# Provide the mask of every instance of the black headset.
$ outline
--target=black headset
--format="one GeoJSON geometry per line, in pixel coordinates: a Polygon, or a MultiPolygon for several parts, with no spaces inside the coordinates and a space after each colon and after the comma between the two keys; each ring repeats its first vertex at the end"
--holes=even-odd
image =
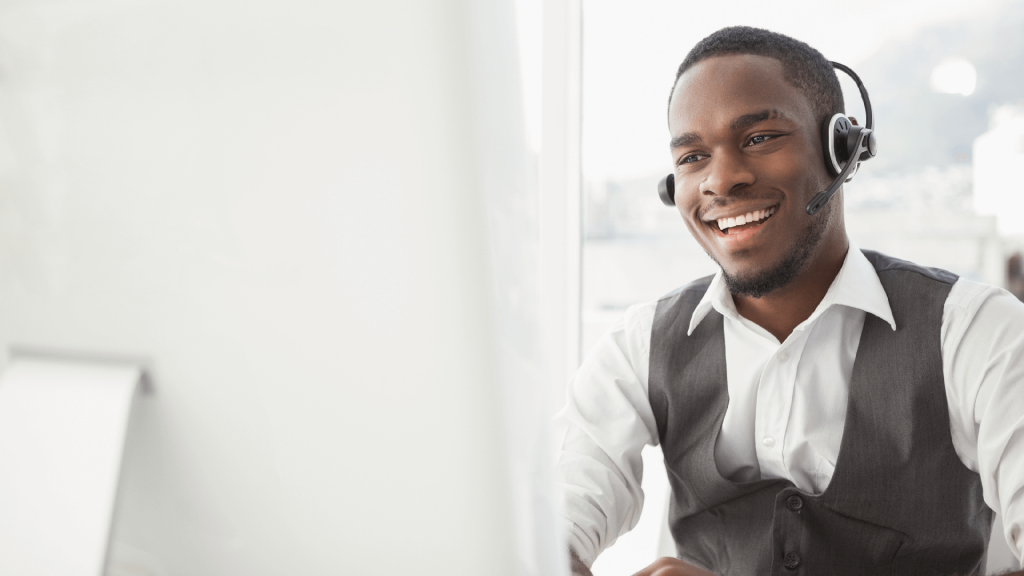
{"type": "MultiPolygon", "coordinates": [[[[877,152],[876,138],[873,129],[873,114],[868,94],[861,80],[852,69],[836,62],[830,62],[834,67],[844,72],[854,80],[860,92],[864,104],[866,116],[864,127],[853,125],[847,116],[841,113],[835,114],[822,125],[821,135],[826,169],[836,178],[825,190],[815,195],[805,209],[808,214],[813,215],[826,205],[843,183],[851,181],[861,162],[868,160],[876,156],[877,152]]],[[[667,206],[675,206],[674,174],[669,174],[660,181],[658,189],[661,200],[667,206]]]]}

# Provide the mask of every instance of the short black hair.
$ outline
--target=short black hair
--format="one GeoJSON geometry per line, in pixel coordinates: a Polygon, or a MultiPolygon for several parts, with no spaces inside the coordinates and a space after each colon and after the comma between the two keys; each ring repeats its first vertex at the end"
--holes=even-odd
{"type": "Polygon", "coordinates": [[[830,61],[817,50],[803,42],[782,34],[763,29],[745,26],[735,26],[721,29],[698,42],[689,52],[679,68],[670,93],[670,98],[681,75],[700,61],[717,56],[736,54],[748,54],[770,57],[780,61],[783,67],[785,80],[804,93],[812,105],[817,123],[820,124],[834,114],[844,112],[844,100],[838,78],[830,61]]]}

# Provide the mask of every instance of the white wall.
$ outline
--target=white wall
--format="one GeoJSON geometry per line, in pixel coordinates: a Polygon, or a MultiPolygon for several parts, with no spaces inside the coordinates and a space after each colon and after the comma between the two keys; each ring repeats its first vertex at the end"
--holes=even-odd
{"type": "MultiPolygon", "coordinates": [[[[488,3],[394,1],[368,2],[85,0],[73,3],[41,0],[0,5],[0,343],[152,358],[156,392],[138,404],[128,442],[109,573],[203,576],[217,574],[512,574],[516,569],[499,380],[484,198],[493,160],[522,142],[481,146],[480,118],[509,102],[490,100],[474,71],[488,65],[472,55],[507,53],[509,33],[488,3]]],[[[500,79],[517,69],[498,66],[487,79],[500,79]]]]}

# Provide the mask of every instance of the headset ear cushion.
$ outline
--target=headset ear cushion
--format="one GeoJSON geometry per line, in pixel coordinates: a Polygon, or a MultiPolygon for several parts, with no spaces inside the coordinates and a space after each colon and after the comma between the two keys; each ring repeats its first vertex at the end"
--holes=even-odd
{"type": "Polygon", "coordinates": [[[848,158],[847,144],[846,140],[852,124],[844,114],[836,113],[823,124],[821,133],[824,162],[829,173],[833,176],[837,176],[841,173],[842,169],[848,158]]]}
{"type": "Polygon", "coordinates": [[[832,133],[832,119],[826,119],[822,124],[820,133],[822,148],[824,164],[829,175],[833,177],[837,175],[834,166],[830,151],[829,140],[832,133]]]}
{"type": "Polygon", "coordinates": [[[674,206],[675,202],[674,197],[675,193],[674,186],[674,174],[669,174],[660,181],[658,186],[659,196],[664,204],[667,206],[674,206]]]}

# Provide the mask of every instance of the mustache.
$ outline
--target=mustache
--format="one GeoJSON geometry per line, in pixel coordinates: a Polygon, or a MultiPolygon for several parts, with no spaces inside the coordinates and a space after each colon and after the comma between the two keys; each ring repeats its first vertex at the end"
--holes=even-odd
{"type": "Polygon", "coordinates": [[[703,220],[705,215],[713,209],[722,208],[727,208],[734,205],[747,202],[754,200],[772,200],[776,201],[781,200],[784,195],[780,192],[776,191],[766,191],[756,192],[753,191],[749,192],[743,192],[736,194],[731,194],[727,197],[716,196],[698,210],[698,217],[703,220]]]}

